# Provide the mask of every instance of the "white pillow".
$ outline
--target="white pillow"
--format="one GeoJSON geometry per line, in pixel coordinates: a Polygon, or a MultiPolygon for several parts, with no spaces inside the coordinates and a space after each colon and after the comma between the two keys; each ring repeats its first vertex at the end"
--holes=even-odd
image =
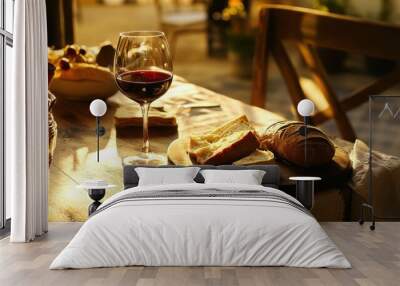
{"type": "Polygon", "coordinates": [[[261,170],[203,170],[199,173],[201,173],[205,180],[205,184],[214,183],[227,183],[240,184],[257,185],[261,185],[264,176],[266,172],[261,170]]]}
{"type": "Polygon", "coordinates": [[[174,168],[153,168],[139,167],[134,169],[138,175],[139,179],[138,185],[141,186],[155,185],[176,184],[195,183],[194,179],[201,168],[196,167],[174,168]]]}

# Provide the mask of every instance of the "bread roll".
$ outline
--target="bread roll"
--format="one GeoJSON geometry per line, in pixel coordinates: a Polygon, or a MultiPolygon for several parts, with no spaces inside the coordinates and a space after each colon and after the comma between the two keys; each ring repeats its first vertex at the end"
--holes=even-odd
{"type": "Polygon", "coordinates": [[[258,135],[260,140],[260,148],[264,150],[271,150],[277,157],[299,166],[304,167],[309,167],[322,166],[330,163],[335,153],[335,147],[328,137],[318,128],[311,126],[307,126],[307,162],[305,159],[305,137],[300,130],[304,128],[303,122],[293,121],[282,121],[271,125],[263,130],[258,131],[258,135]]]}

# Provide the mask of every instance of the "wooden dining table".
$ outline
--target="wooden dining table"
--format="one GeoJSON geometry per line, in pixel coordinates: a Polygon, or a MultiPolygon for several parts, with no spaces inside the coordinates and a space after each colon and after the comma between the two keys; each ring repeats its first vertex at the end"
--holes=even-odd
{"type": "MultiPolygon", "coordinates": [[[[108,109],[106,114],[101,119],[101,124],[106,130],[105,136],[100,137],[100,161],[97,162],[97,145],[95,128],[96,121],[89,111],[90,102],[76,101],[69,101],[58,98],[54,110],[54,114],[58,127],[57,143],[52,164],[50,168],[49,195],[49,221],[83,221],[87,219],[87,208],[91,201],[85,191],[76,187],[85,180],[100,179],[116,186],[106,191],[106,198],[123,189],[122,175],[123,159],[141,150],[142,140],[142,127],[115,128],[114,113],[119,109],[136,104],[118,92],[107,100],[108,109]]],[[[150,128],[150,148],[153,152],[165,154],[171,142],[178,138],[209,130],[235,117],[245,114],[255,126],[266,126],[285,119],[276,113],[258,107],[252,106],[226,96],[222,95],[188,82],[176,76],[169,91],[154,104],[162,107],[177,118],[177,127],[158,127],[150,128]],[[215,107],[182,108],[188,104],[200,105],[214,103],[215,107]]],[[[290,173],[288,177],[296,174],[290,173]]]]}

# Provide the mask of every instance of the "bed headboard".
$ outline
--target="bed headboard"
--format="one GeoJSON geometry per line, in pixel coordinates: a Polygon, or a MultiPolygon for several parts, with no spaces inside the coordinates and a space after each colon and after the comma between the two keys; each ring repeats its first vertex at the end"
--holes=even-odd
{"type": "MultiPolygon", "coordinates": [[[[211,169],[234,170],[242,170],[251,169],[262,170],[266,171],[262,181],[262,185],[275,188],[278,188],[280,183],[280,171],[279,166],[275,165],[258,165],[246,166],[224,165],[217,166],[205,165],[196,165],[196,167],[200,167],[202,169],[211,169]]],[[[138,165],[134,166],[128,165],[124,167],[123,175],[124,189],[135,187],[138,185],[139,178],[135,170],[136,167],[142,167],[155,168],[152,166],[148,166],[138,165]]],[[[181,168],[186,166],[164,165],[166,166],[157,166],[157,168],[181,168]]],[[[199,172],[195,179],[195,181],[199,183],[203,183],[204,179],[199,172]]]]}

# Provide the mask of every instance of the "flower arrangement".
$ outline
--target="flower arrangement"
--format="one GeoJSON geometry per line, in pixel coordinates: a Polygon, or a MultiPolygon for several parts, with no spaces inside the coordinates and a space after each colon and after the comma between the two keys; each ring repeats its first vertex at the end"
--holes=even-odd
{"type": "Polygon", "coordinates": [[[229,0],[226,8],[222,12],[222,19],[228,23],[227,41],[228,51],[228,58],[235,63],[233,73],[240,77],[250,77],[252,70],[252,59],[254,54],[255,44],[255,35],[256,37],[255,29],[250,26],[249,14],[247,9],[245,0],[229,0]]]}
{"type": "Polygon", "coordinates": [[[223,10],[222,15],[222,19],[230,24],[231,31],[239,33],[247,32],[246,31],[249,27],[248,14],[245,7],[244,3],[240,0],[229,0],[228,2],[228,6],[223,10]]]}

